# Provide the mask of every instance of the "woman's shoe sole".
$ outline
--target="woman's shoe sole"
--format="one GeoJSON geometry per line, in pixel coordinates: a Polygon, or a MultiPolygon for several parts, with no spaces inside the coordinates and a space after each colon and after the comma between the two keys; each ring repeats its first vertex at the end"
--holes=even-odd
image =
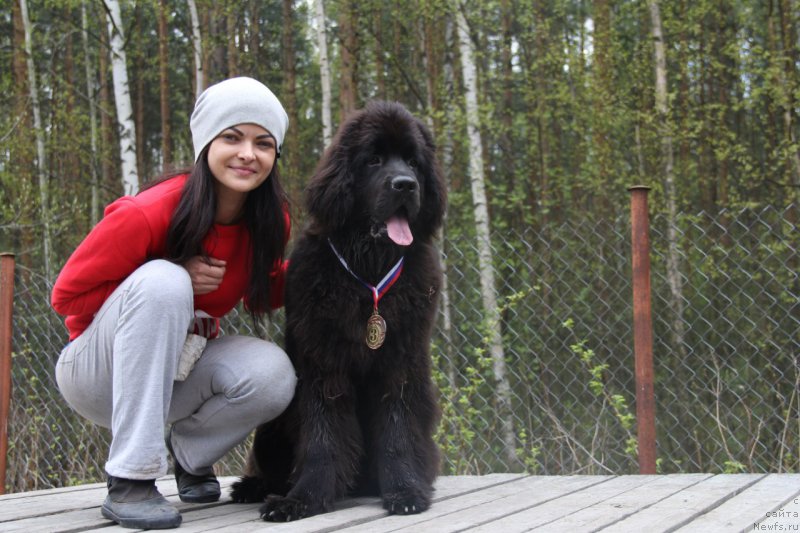
{"type": "Polygon", "coordinates": [[[182,522],[182,515],[173,507],[162,496],[145,502],[125,503],[113,502],[107,497],[101,508],[102,516],[117,523],[122,527],[137,529],[166,529],[177,528],[182,522]],[[168,511],[161,516],[152,516],[154,510],[160,509],[168,511]]]}

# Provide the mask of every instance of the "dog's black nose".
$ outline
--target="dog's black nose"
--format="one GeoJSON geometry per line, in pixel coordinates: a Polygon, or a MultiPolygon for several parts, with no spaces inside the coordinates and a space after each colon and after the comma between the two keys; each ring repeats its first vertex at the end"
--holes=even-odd
{"type": "Polygon", "coordinates": [[[406,193],[410,193],[415,191],[417,187],[417,180],[411,176],[400,175],[392,178],[391,183],[392,189],[397,190],[395,191],[406,193]]]}

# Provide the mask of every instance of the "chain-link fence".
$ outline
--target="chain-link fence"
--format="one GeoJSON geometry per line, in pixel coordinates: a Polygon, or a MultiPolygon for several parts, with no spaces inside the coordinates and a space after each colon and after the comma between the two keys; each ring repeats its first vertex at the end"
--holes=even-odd
{"type": "MultiPolygon", "coordinates": [[[[444,452],[444,473],[478,473],[525,470],[545,474],[635,472],[637,468],[631,316],[630,231],[627,216],[614,221],[586,219],[518,232],[497,232],[492,237],[503,355],[511,397],[512,438],[504,432],[489,346],[493,324],[484,319],[475,237],[451,234],[441,243],[448,276],[432,351],[444,415],[437,438],[444,452]]],[[[670,233],[666,218],[651,221],[652,265],[658,448],[658,461],[661,472],[800,471],[800,295],[798,233],[794,210],[765,209],[679,217],[670,233]]],[[[101,480],[110,434],[75,415],[60,398],[52,373],[67,330],[48,306],[49,284],[36,273],[20,268],[17,273],[14,316],[13,402],[9,425],[10,440],[8,485],[13,492],[101,480]]],[[[217,465],[220,474],[240,473],[246,446],[240,446],[217,465]]],[[[226,332],[253,333],[247,320],[234,311],[223,324],[226,332]]],[[[281,313],[276,314],[267,334],[281,344],[281,313]]]]}

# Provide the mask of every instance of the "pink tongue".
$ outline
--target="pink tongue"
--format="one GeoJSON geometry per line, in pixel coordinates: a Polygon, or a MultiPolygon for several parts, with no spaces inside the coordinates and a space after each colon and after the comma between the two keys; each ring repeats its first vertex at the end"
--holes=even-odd
{"type": "Polygon", "coordinates": [[[393,216],[386,221],[387,230],[390,238],[393,241],[398,245],[407,246],[412,243],[413,239],[407,220],[397,216],[393,216]]]}

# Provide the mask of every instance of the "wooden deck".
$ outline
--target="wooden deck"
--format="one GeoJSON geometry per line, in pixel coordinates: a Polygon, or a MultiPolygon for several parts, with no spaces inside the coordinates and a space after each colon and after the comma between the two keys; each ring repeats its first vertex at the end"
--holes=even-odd
{"type": "MultiPolygon", "coordinates": [[[[597,531],[651,533],[658,531],[702,532],[763,531],[800,531],[800,474],[746,474],[730,475],[688,474],[653,476],[529,476],[512,474],[445,477],[438,479],[434,505],[426,513],[408,516],[388,516],[375,498],[344,500],[334,512],[286,524],[270,524],[257,519],[257,504],[233,504],[226,500],[215,504],[183,504],[177,500],[174,478],[166,477],[157,482],[162,493],[177,504],[185,516],[180,532],[216,531],[223,532],[273,531],[282,533],[319,532],[385,532],[394,531],[436,533],[468,531],[472,532],[509,533],[536,530],[551,532],[597,531]]],[[[101,517],[99,507],[105,496],[104,483],[0,496],[0,531],[49,532],[71,532],[101,529],[105,531],[126,531],[101,517]]],[[[228,477],[221,480],[226,488],[236,479],[228,477]]]]}

